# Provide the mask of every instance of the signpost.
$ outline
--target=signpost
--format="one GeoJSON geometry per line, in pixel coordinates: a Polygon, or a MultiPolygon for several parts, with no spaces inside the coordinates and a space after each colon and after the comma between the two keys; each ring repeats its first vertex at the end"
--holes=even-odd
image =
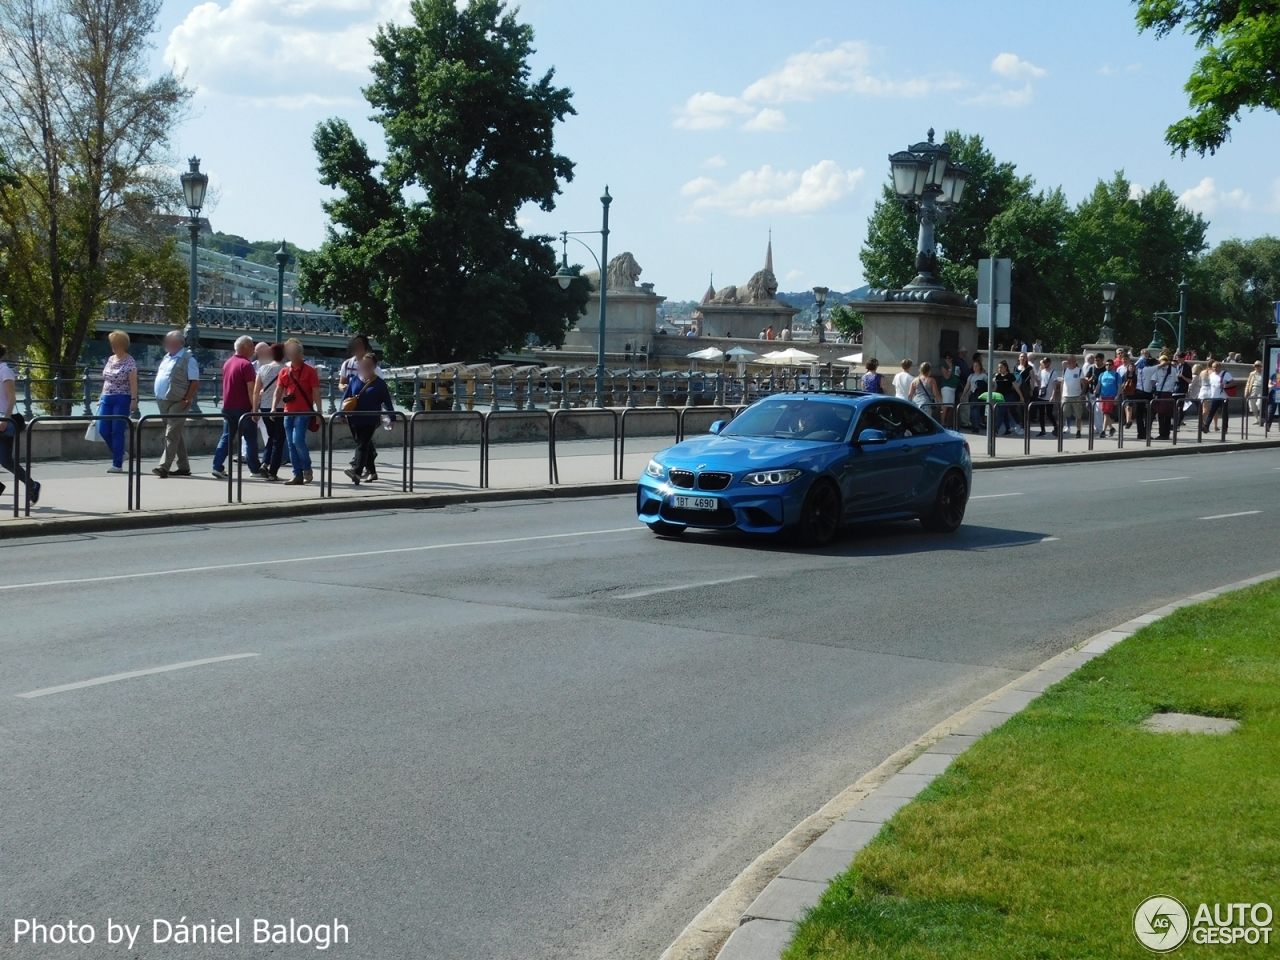
{"type": "Polygon", "coordinates": [[[995,351],[995,332],[997,328],[1007,328],[1011,326],[1011,282],[1012,276],[1010,259],[982,259],[978,265],[978,323],[987,325],[988,332],[987,394],[988,398],[987,435],[988,456],[994,457],[996,452],[995,407],[992,399],[995,390],[994,379],[996,370],[995,351]]]}

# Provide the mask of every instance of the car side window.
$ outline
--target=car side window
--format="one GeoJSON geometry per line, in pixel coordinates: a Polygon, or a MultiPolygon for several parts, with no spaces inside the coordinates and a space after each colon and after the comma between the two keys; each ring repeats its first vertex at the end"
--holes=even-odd
{"type": "Polygon", "coordinates": [[[857,429],[859,433],[867,429],[875,429],[883,431],[890,440],[901,439],[908,436],[904,414],[913,413],[913,408],[900,404],[882,401],[870,405],[863,413],[857,429]]]}
{"type": "Polygon", "coordinates": [[[920,410],[907,408],[904,416],[907,435],[911,437],[929,436],[937,433],[937,426],[934,420],[920,410]]]}

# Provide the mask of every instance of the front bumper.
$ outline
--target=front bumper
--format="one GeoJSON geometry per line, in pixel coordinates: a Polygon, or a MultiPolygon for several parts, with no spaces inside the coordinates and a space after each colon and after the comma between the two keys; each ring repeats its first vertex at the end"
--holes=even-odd
{"type": "Polygon", "coordinates": [[[757,489],[740,489],[735,486],[713,493],[672,487],[665,482],[645,477],[639,481],[637,492],[637,511],[640,521],[650,524],[660,521],[680,525],[711,529],[727,529],[734,528],[756,533],[773,533],[781,530],[798,516],[798,507],[789,506],[786,492],[797,486],[798,482],[787,485],[776,492],[765,493],[757,489]],[[715,499],[720,507],[714,511],[680,509],[674,506],[673,497],[679,495],[715,499]]]}

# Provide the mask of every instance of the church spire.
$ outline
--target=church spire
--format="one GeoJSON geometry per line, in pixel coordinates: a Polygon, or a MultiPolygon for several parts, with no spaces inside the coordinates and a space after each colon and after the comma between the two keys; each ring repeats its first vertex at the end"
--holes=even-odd
{"type": "Polygon", "coordinates": [[[765,266],[764,268],[766,272],[773,273],[773,259],[771,239],[771,230],[770,228],[766,256],[765,266]]]}
{"type": "Polygon", "coordinates": [[[714,286],[714,276],[712,272],[710,279],[709,286],[701,302],[704,305],[713,301],[716,295],[716,292],[714,286]]]}

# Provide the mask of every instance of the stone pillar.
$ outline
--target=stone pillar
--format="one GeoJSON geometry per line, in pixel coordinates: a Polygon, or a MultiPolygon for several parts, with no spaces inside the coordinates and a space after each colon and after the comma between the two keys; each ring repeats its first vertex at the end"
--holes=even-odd
{"type": "Polygon", "coordinates": [[[865,301],[853,305],[864,316],[863,347],[863,361],[875,357],[884,372],[909,356],[917,365],[927,360],[938,372],[943,352],[948,349],[964,350],[970,361],[976,354],[979,342],[975,307],[927,302],[865,301]]]}

